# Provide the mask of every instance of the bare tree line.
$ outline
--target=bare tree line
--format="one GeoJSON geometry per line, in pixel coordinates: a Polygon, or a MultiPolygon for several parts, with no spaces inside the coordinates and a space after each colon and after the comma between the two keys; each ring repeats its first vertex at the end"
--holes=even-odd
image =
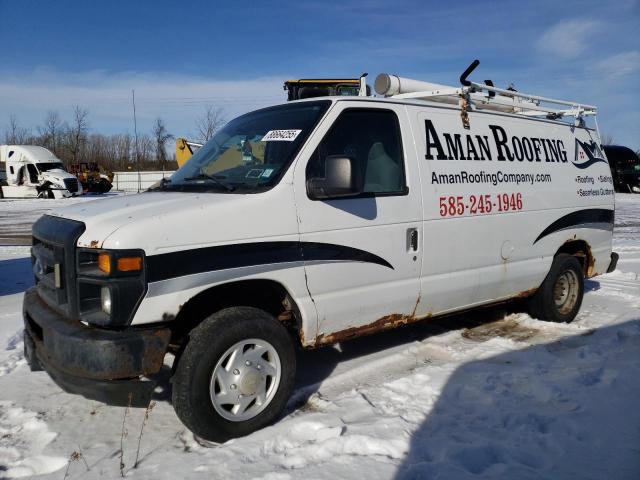
{"type": "MultiPolygon", "coordinates": [[[[141,133],[136,140],[132,134],[126,133],[106,135],[92,131],[89,120],[89,111],[77,105],[73,110],[73,117],[68,121],[64,120],[57,111],[48,111],[42,124],[33,129],[22,126],[15,114],[10,114],[2,139],[4,144],[42,146],[53,152],[55,156],[61,159],[67,168],[72,164],[82,162],[95,162],[108,170],[119,171],[139,168],[143,170],[172,170],[177,168],[174,153],[168,154],[166,150],[173,151],[171,140],[175,138],[167,129],[163,119],[158,117],[154,122],[150,133],[141,133]]],[[[209,106],[205,108],[203,115],[195,119],[195,140],[206,142],[225,124],[225,117],[222,109],[209,106]]]]}
{"type": "Polygon", "coordinates": [[[214,108],[212,105],[205,108],[204,115],[196,119],[196,123],[197,135],[200,137],[197,139],[204,143],[210,139],[226,122],[224,110],[220,108],[214,108]]]}

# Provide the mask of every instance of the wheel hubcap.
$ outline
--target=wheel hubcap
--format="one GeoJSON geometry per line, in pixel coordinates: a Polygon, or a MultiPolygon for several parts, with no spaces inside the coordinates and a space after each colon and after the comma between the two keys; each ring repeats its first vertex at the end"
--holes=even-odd
{"type": "Polygon", "coordinates": [[[575,272],[571,270],[565,270],[558,278],[554,286],[554,294],[555,304],[559,312],[564,315],[569,313],[574,307],[578,297],[579,283],[578,278],[575,272]]]}
{"type": "Polygon", "coordinates": [[[264,380],[263,376],[259,374],[256,370],[247,370],[242,376],[240,380],[240,386],[239,391],[244,395],[255,395],[260,387],[263,380],[264,380]]]}
{"type": "Polygon", "coordinates": [[[217,413],[227,420],[234,421],[245,421],[254,417],[264,410],[272,400],[279,386],[281,375],[281,366],[280,359],[274,347],[268,342],[261,339],[248,339],[239,342],[228,349],[220,358],[213,370],[210,382],[210,395],[212,404],[217,413]]]}

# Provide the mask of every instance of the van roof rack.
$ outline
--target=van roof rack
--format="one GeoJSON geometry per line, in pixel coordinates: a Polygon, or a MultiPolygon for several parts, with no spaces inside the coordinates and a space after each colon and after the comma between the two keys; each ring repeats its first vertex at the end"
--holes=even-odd
{"type": "Polygon", "coordinates": [[[404,99],[420,99],[439,102],[460,104],[464,114],[467,110],[482,109],[494,110],[523,115],[529,117],[545,117],[551,119],[560,119],[564,117],[575,117],[575,125],[584,126],[584,117],[597,115],[597,108],[594,106],[519,92],[510,87],[506,89],[495,87],[490,79],[482,83],[471,82],[467,78],[480,62],[476,59],[469,66],[460,77],[461,87],[454,87],[402,78],[394,75],[380,74],[375,81],[375,89],[377,93],[389,98],[404,99]]]}

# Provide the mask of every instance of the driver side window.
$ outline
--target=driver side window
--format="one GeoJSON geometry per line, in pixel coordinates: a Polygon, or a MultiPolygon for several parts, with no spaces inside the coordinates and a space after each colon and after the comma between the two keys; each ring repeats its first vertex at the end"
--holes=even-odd
{"type": "Polygon", "coordinates": [[[330,156],[348,157],[355,160],[358,176],[363,187],[362,194],[398,195],[407,193],[399,123],[396,114],[390,110],[376,109],[346,109],[337,119],[310,158],[306,170],[306,178],[323,178],[325,174],[325,159],[330,156]]]}

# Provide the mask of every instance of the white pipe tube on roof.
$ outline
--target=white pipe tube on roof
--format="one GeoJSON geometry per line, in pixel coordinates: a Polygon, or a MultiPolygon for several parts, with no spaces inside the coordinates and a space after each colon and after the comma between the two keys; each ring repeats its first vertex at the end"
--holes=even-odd
{"type": "MultiPolygon", "coordinates": [[[[459,105],[460,96],[450,93],[458,89],[456,87],[410,79],[388,74],[381,74],[376,77],[374,85],[375,91],[379,94],[388,97],[397,95],[401,98],[421,98],[428,101],[453,105],[459,105]],[[422,92],[429,92],[428,96],[411,96],[414,93],[418,94],[422,92]],[[437,95],[440,91],[442,95],[437,95]],[[407,97],[402,96],[407,93],[407,97]]],[[[536,105],[530,102],[516,102],[512,97],[500,98],[493,98],[489,104],[488,95],[481,93],[471,93],[470,98],[474,103],[476,108],[486,109],[510,113],[512,113],[517,109],[527,108],[536,109],[536,105]]]]}
{"type": "Polygon", "coordinates": [[[405,78],[383,73],[377,76],[374,83],[375,92],[381,95],[390,96],[399,94],[447,89],[453,89],[455,87],[405,78]]]}

